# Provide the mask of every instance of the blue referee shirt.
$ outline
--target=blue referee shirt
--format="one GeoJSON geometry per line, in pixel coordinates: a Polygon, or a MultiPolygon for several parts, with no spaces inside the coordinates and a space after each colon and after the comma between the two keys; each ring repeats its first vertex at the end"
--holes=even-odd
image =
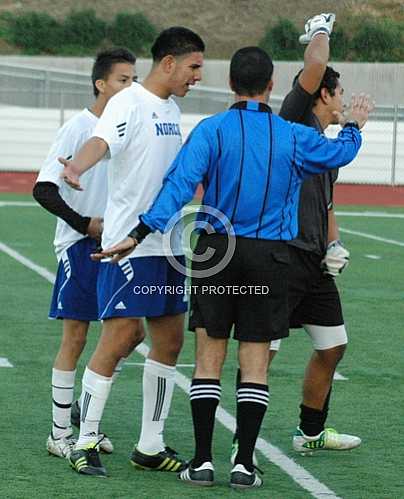
{"type": "MultiPolygon", "coordinates": [[[[297,214],[300,187],[306,177],[346,165],[354,159],[361,145],[361,134],[355,127],[349,126],[341,130],[336,139],[327,139],[312,128],[286,121],[272,113],[270,107],[256,101],[242,101],[236,103],[227,111],[205,119],[195,127],[166,174],[162,188],[150,209],[139,218],[153,231],[166,232],[167,221],[191,200],[199,183],[205,188],[202,204],[220,211],[230,220],[236,236],[273,240],[291,240],[297,236],[298,228],[297,214]]],[[[207,215],[203,218],[211,224],[217,233],[226,233],[224,225],[216,216],[207,215]]]]}

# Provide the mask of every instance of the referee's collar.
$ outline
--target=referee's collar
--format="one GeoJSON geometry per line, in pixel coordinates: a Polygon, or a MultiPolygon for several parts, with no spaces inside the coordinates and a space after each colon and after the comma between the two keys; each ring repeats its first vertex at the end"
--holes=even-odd
{"type": "Polygon", "coordinates": [[[262,112],[271,113],[272,113],[272,111],[271,107],[266,104],[265,103],[252,100],[248,100],[244,101],[239,101],[234,103],[230,108],[231,109],[242,109],[262,112]]]}

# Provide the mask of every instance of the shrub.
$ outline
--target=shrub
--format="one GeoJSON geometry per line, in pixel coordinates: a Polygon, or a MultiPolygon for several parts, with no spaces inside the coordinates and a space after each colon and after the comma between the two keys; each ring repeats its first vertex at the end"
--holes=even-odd
{"type": "Polygon", "coordinates": [[[336,26],[333,31],[331,35],[330,51],[331,59],[334,60],[347,61],[349,57],[350,45],[350,41],[347,35],[344,30],[340,26],[336,26]]]}
{"type": "Polygon", "coordinates": [[[268,52],[271,58],[278,60],[298,60],[302,58],[304,50],[298,41],[299,36],[299,32],[295,26],[290,20],[281,18],[276,24],[268,29],[263,39],[260,41],[259,46],[268,52]]]}
{"type": "Polygon", "coordinates": [[[124,46],[133,51],[137,56],[142,55],[148,55],[149,48],[156,37],[157,31],[153,24],[148,20],[146,16],[141,13],[132,13],[122,12],[117,14],[113,22],[110,26],[108,31],[108,35],[110,39],[115,45],[124,46]]]}
{"type": "Polygon", "coordinates": [[[106,35],[106,22],[96,17],[96,12],[92,9],[86,9],[88,10],[76,11],[72,11],[66,18],[63,24],[63,45],[68,47],[71,46],[85,52],[97,48],[102,42],[106,35]]]}
{"type": "Polygon", "coordinates": [[[20,15],[8,18],[8,27],[6,31],[6,39],[11,43],[24,49],[25,52],[33,54],[43,52],[56,53],[60,47],[62,31],[61,25],[57,21],[47,14],[30,11],[20,15]]]}
{"type": "Polygon", "coordinates": [[[373,19],[364,19],[358,18],[356,21],[356,29],[352,38],[351,47],[354,55],[353,60],[371,62],[396,62],[404,60],[403,38],[403,25],[390,19],[383,19],[379,20],[373,19]]]}

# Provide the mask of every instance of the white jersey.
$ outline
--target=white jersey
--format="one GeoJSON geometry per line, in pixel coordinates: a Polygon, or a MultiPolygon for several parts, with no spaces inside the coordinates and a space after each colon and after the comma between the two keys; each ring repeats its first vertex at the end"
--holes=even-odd
{"type": "MultiPolygon", "coordinates": [[[[135,83],[123,90],[110,99],[97,125],[93,135],[102,139],[109,145],[108,182],[109,188],[107,205],[104,218],[104,229],[102,239],[102,248],[108,248],[126,238],[128,234],[139,222],[139,215],[147,211],[161,188],[163,179],[171,163],[174,159],[181,146],[180,111],[173,99],[162,99],[147,90],[139,84],[135,83]]],[[[162,233],[156,232],[148,236],[130,257],[161,256],[165,254],[162,244],[162,233]]],[[[178,233],[172,240],[171,250],[174,255],[184,254],[178,233]]]]}
{"type": "MultiPolygon", "coordinates": [[[[96,168],[91,169],[82,175],[79,181],[84,191],[77,191],[69,187],[60,177],[63,167],[58,161],[57,157],[71,158],[91,136],[99,119],[88,110],[84,109],[63,125],[59,130],[55,140],[37,178],[37,182],[51,182],[57,185],[61,196],[68,206],[83,216],[90,217],[102,217],[104,213],[107,199],[107,161],[103,160],[98,163],[96,168]]],[[[79,240],[87,237],[77,231],[58,217],[54,242],[56,255],[59,261],[63,252],[79,240]]]]}

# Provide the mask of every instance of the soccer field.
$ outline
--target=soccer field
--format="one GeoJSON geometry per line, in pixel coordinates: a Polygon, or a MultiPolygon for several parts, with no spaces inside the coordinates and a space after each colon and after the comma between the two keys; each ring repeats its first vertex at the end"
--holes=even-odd
{"type": "MultiPolygon", "coordinates": [[[[338,207],[342,238],[351,252],[351,265],[338,280],[350,340],[346,354],[338,369],[339,379],[335,381],[328,424],[341,432],[351,432],[362,437],[363,446],[350,452],[320,452],[311,457],[298,456],[291,450],[291,437],[298,420],[301,380],[312,347],[304,332],[295,330],[283,344],[270,373],[270,405],[264,421],[258,446],[258,457],[264,473],[264,488],[245,492],[248,496],[274,499],[325,498],[367,499],[372,498],[400,499],[404,497],[404,480],[402,468],[402,435],[404,388],[403,364],[404,324],[404,209],[353,207],[338,207]]],[[[51,425],[51,366],[59,345],[61,323],[47,320],[47,315],[56,263],[52,247],[55,219],[35,204],[29,196],[1,194],[0,199],[0,431],[2,446],[0,461],[0,498],[60,499],[103,498],[129,499],[238,497],[240,492],[230,490],[228,483],[230,469],[229,456],[235,411],[234,382],[236,368],[234,343],[230,349],[222,380],[222,398],[215,429],[214,450],[216,474],[216,486],[205,489],[178,482],[175,474],[136,471],[129,463],[128,456],[139,434],[141,417],[141,381],[145,347],[132,355],[113,388],[104,416],[102,428],[115,443],[115,453],[101,457],[110,476],[105,480],[82,476],[71,471],[66,461],[48,455],[44,446],[51,425]]],[[[180,358],[178,382],[166,431],[166,443],[186,457],[192,457],[193,436],[187,384],[192,375],[193,353],[193,335],[187,332],[185,346],[180,358]]],[[[80,363],[78,380],[97,339],[100,326],[93,324],[85,352],[80,363]]]]}

